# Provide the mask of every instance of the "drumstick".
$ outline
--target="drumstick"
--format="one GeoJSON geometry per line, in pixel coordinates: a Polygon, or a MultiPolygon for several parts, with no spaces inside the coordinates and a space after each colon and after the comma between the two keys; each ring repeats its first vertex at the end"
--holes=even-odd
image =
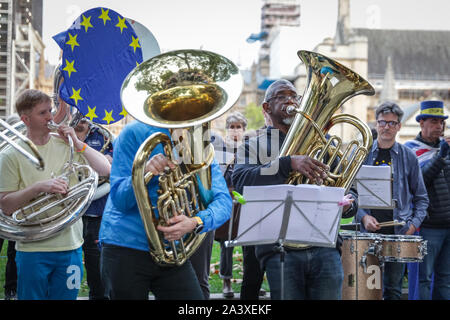
{"type": "Polygon", "coordinates": [[[403,226],[407,223],[403,221],[401,222],[399,222],[396,220],[392,221],[384,222],[377,224],[381,227],[398,226],[403,226]]]}

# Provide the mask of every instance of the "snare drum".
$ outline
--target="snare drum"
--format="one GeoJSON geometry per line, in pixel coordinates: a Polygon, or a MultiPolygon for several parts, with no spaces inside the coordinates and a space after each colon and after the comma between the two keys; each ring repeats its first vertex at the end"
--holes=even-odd
{"type": "Polygon", "coordinates": [[[371,233],[362,233],[356,232],[344,231],[339,234],[343,237],[342,254],[342,261],[344,273],[344,278],[342,296],[342,300],[382,300],[382,269],[378,258],[378,254],[381,249],[381,241],[379,235],[371,233]]]}
{"type": "Polygon", "coordinates": [[[382,243],[382,249],[380,253],[380,259],[384,262],[398,262],[402,263],[413,262],[422,262],[423,258],[427,253],[427,241],[420,236],[408,235],[380,235],[382,243]]]}

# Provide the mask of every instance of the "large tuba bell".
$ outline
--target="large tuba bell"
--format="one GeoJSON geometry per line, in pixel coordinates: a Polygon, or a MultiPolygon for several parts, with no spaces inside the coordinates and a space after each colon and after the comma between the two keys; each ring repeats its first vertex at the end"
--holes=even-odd
{"type": "Polygon", "coordinates": [[[140,212],[149,242],[150,252],[156,263],[163,265],[181,265],[194,253],[203,241],[205,234],[197,235],[191,232],[178,241],[167,242],[156,228],[159,224],[166,225],[172,216],[182,214],[192,217],[205,208],[209,202],[208,196],[211,186],[211,178],[210,165],[214,158],[214,150],[210,142],[209,125],[212,120],[220,116],[231,108],[241,93],[243,81],[237,66],[225,57],[211,52],[199,50],[178,50],[159,55],[144,62],[133,70],[124,81],[121,94],[123,104],[128,113],[137,119],[150,125],[170,129],[171,137],[161,133],[152,134],[140,147],[133,164],[133,186],[140,212]],[[162,142],[167,157],[180,163],[173,171],[169,169],[158,178],[160,187],[157,205],[151,205],[146,185],[154,176],[149,173],[144,176],[144,167],[153,149],[162,142]]]}
{"type": "MultiPolygon", "coordinates": [[[[375,93],[374,88],[361,76],[339,63],[318,53],[306,51],[299,51],[298,55],[307,69],[307,85],[299,109],[292,106],[288,107],[287,111],[297,113],[284,141],[279,156],[294,155],[307,155],[323,162],[327,159],[326,164],[333,169],[324,183],[325,185],[349,189],[357,172],[368,153],[373,141],[371,131],[368,126],[353,115],[345,114],[334,115],[343,103],[353,97],[360,94],[371,95],[375,93]],[[341,152],[342,140],[339,136],[325,137],[331,127],[339,123],[346,123],[352,125],[358,129],[362,137],[362,142],[355,139],[348,143],[345,150],[341,152]]],[[[307,178],[298,173],[291,173],[287,183],[293,184],[310,183],[307,178]]]]}
{"type": "MultiPolygon", "coordinates": [[[[11,216],[5,215],[0,209],[0,237],[15,241],[29,242],[42,240],[53,236],[76,222],[84,213],[89,206],[93,198],[98,182],[98,175],[90,166],[78,164],[73,162],[73,152],[74,148],[72,140],[69,135],[69,143],[71,150],[70,158],[63,168],[62,172],[55,172],[54,176],[70,181],[77,181],[69,189],[67,194],[63,196],[59,194],[42,194],[25,206],[17,210],[11,216]]],[[[56,123],[49,123],[49,129],[56,130],[61,123],[69,123],[73,125],[77,123],[71,115],[74,111],[74,108],[65,104],[55,93],[54,100],[58,102],[55,104],[56,108],[53,112],[56,123]]],[[[62,81],[55,79],[56,91],[62,81]]],[[[23,122],[14,125],[25,130],[23,122]]],[[[55,73],[55,77],[61,77],[60,73],[55,73]]],[[[51,170],[51,168],[46,168],[46,170],[51,170]]]]}

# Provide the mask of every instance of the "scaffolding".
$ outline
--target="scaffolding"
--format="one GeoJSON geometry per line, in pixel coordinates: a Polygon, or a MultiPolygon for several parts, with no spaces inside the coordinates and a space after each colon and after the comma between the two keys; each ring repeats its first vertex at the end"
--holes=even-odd
{"type": "Polygon", "coordinates": [[[29,88],[35,88],[40,89],[40,75],[42,75],[45,66],[44,55],[44,50],[45,46],[38,31],[35,30],[32,23],[41,26],[42,12],[42,1],[33,2],[28,0],[0,0],[0,118],[5,118],[14,112],[15,97],[23,90],[29,88]],[[38,17],[36,20],[34,15],[38,17]]]}

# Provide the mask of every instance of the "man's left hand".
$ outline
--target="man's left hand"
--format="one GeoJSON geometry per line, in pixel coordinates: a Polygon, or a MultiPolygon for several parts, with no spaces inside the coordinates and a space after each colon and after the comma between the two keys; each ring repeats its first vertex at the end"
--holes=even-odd
{"type": "Polygon", "coordinates": [[[343,212],[345,212],[350,209],[354,200],[351,194],[346,194],[343,199],[338,203],[339,206],[343,206],[343,212]]]}
{"type": "Polygon", "coordinates": [[[405,234],[408,235],[413,235],[415,233],[416,229],[414,225],[412,224],[411,224],[408,230],[405,234]]]}
{"type": "Polygon", "coordinates": [[[74,128],[69,126],[65,124],[63,124],[59,126],[57,131],[61,138],[67,143],[68,143],[68,136],[70,136],[71,137],[74,144],[74,146],[75,150],[79,150],[83,148],[84,144],[78,137],[75,132],[74,128]]]}

